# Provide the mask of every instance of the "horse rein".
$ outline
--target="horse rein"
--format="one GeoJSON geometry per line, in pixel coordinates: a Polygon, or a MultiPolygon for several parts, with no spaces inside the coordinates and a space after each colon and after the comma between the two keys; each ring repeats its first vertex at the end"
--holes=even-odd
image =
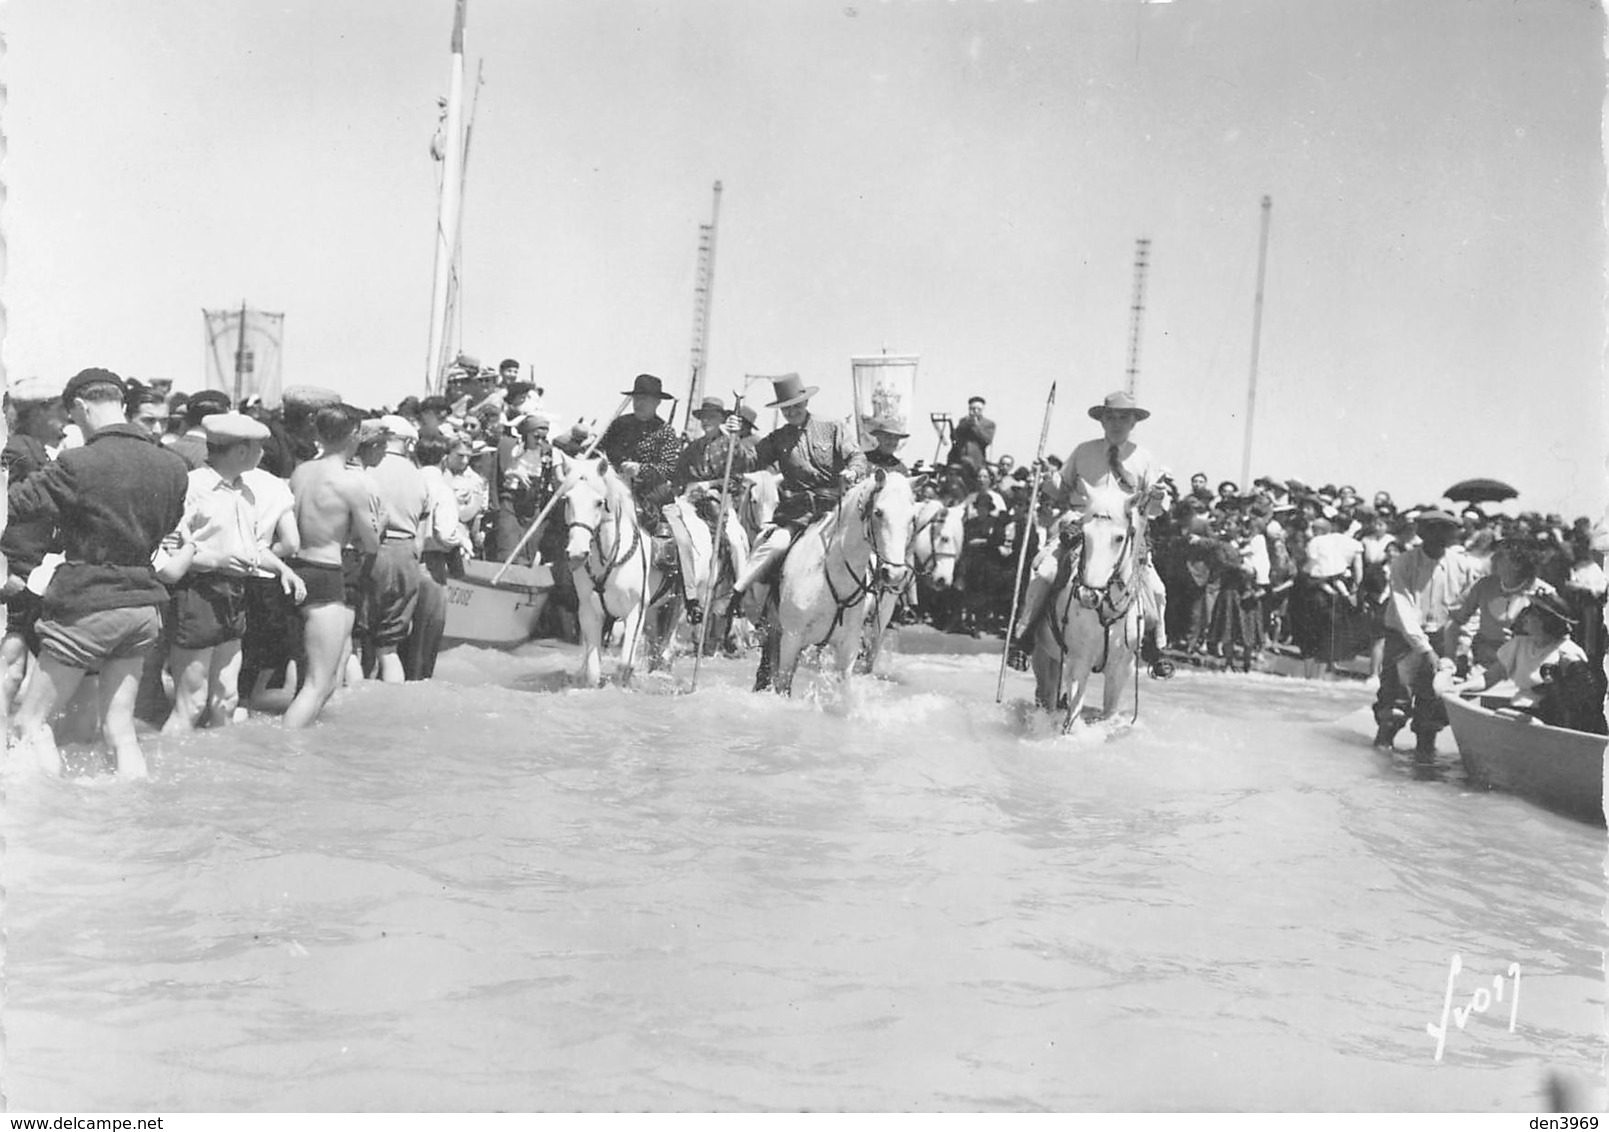
{"type": "MultiPolygon", "coordinates": [[[[824,644],[842,623],[849,609],[856,607],[870,594],[881,594],[903,590],[905,583],[897,584],[872,581],[879,565],[888,561],[880,551],[872,521],[872,513],[881,488],[879,484],[860,508],[860,515],[871,551],[865,575],[857,576],[843,551],[839,551],[840,562],[856,586],[847,596],[841,596],[833,583],[828,554],[831,548],[827,532],[829,526],[837,527],[843,518],[843,510],[839,507],[837,523],[821,525],[818,532],[823,544],[823,575],[836,606],[833,621],[820,644],[824,644]]],[[[915,537],[914,528],[907,543],[915,537]]]]}
{"type": "Polygon", "coordinates": [[[603,506],[605,514],[613,521],[615,532],[614,546],[606,559],[599,546],[600,528],[605,524],[588,524],[572,519],[567,521],[566,530],[579,529],[587,531],[591,537],[591,545],[587,556],[583,560],[583,569],[607,612],[607,603],[604,592],[610,577],[634,556],[641,542],[641,527],[634,524],[632,543],[623,556],[619,554],[621,543],[620,527],[621,517],[615,513],[611,501],[606,497],[603,506]],[[605,568],[601,576],[593,573],[590,563],[594,552],[598,553],[600,562],[605,568]]]}

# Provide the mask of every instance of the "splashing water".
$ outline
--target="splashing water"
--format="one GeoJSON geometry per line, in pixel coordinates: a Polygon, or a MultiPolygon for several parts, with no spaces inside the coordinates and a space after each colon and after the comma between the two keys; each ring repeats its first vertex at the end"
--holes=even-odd
{"type": "Polygon", "coordinates": [[[513,655],[463,648],[445,654],[432,684],[362,687],[338,699],[319,728],[287,734],[269,717],[174,744],[152,740],[152,781],[9,779],[6,800],[6,1103],[50,1110],[1275,1109],[1536,1110],[1550,1068],[1598,1081],[1602,1055],[1603,833],[1502,795],[1469,793],[1448,755],[1432,781],[1369,747],[1360,686],[1197,672],[1142,685],[1139,723],[1096,724],[1064,738],[1013,673],[1005,706],[993,703],[995,656],[943,653],[954,641],[910,632],[887,680],[835,681],[803,670],[795,700],[748,693],[753,662],[706,660],[696,695],[676,695],[692,671],[642,677],[637,691],[570,689],[573,650],[539,643],[513,655]],[[1515,1032],[1504,1006],[1451,1031],[1440,1064],[1424,1025],[1440,1019],[1452,952],[1470,973],[1459,1006],[1483,976],[1525,970],[1515,1032]]]}

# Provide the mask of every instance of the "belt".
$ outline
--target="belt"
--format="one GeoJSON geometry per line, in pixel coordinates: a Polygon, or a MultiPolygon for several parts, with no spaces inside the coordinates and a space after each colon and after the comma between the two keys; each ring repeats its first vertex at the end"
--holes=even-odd
{"type": "Polygon", "coordinates": [[[406,543],[414,543],[416,540],[416,536],[412,534],[404,535],[387,534],[382,541],[387,544],[406,543]]]}

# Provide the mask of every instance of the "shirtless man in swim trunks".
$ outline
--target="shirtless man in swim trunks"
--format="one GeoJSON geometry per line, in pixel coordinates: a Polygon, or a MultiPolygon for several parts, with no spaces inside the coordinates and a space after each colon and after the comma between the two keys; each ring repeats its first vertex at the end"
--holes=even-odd
{"type": "Polygon", "coordinates": [[[380,509],[364,473],[346,467],[357,446],[357,421],[345,406],[329,406],[319,409],[313,421],[321,449],[319,457],[297,467],[291,478],[297,524],[302,538],[302,549],[291,565],[306,584],[307,596],[300,610],[304,625],[305,681],[284,716],[285,727],[306,727],[314,722],[335,689],[352,632],[358,594],[346,592],[342,563],[342,548],[351,543],[364,555],[374,556],[380,548],[380,509]]]}

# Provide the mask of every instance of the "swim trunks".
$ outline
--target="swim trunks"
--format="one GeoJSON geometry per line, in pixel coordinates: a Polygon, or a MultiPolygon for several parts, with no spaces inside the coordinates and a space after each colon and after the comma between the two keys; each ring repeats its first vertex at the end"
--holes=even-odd
{"type": "Polygon", "coordinates": [[[208,649],[241,638],[245,632],[246,616],[245,582],[243,578],[210,572],[188,573],[172,586],[172,647],[184,650],[208,649]]]}
{"type": "Polygon", "coordinates": [[[306,585],[307,593],[302,606],[307,607],[321,604],[340,603],[355,605],[355,594],[348,595],[343,566],[324,563],[310,562],[300,559],[293,559],[289,564],[306,585]]]}

